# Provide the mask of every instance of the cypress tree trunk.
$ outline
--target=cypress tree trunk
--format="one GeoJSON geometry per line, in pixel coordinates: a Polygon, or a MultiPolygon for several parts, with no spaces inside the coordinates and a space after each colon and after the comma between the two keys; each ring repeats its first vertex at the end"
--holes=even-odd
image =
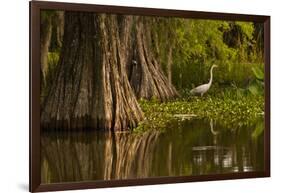
{"type": "Polygon", "coordinates": [[[133,62],[129,68],[129,77],[131,85],[132,86],[137,97],[140,98],[150,99],[153,97],[155,97],[161,101],[166,101],[175,97],[178,96],[177,91],[164,74],[163,70],[153,54],[152,45],[151,27],[154,23],[150,20],[145,17],[136,17],[135,44],[132,46],[134,50],[131,52],[134,53],[133,62]]]}
{"type": "Polygon", "coordinates": [[[152,45],[151,28],[153,21],[145,17],[107,15],[103,14],[72,12],[65,12],[63,44],[58,65],[56,69],[56,74],[47,96],[43,101],[41,113],[41,123],[43,128],[73,129],[86,128],[100,129],[123,130],[135,127],[143,118],[143,114],[137,102],[137,98],[143,98],[150,99],[154,96],[161,101],[166,101],[179,95],[175,89],[164,74],[153,53],[152,45]]]}
{"type": "Polygon", "coordinates": [[[131,20],[127,17],[117,18],[117,16],[90,13],[70,12],[65,12],[65,24],[63,45],[55,79],[48,95],[44,101],[43,107],[41,113],[41,123],[43,128],[77,129],[82,128],[121,130],[136,127],[139,121],[143,119],[143,115],[129,82],[126,71],[126,64],[128,52],[126,43],[131,30],[131,20]],[[118,24],[123,24],[121,31],[118,24]]]}
{"type": "Polygon", "coordinates": [[[63,30],[64,24],[64,12],[62,11],[44,11],[41,15],[41,23],[40,30],[41,32],[40,37],[41,35],[40,44],[40,48],[41,77],[42,75],[41,82],[41,88],[44,90],[50,86],[45,83],[50,83],[49,80],[51,76],[48,75],[52,74],[52,70],[54,67],[55,62],[48,62],[48,53],[51,52],[57,52],[57,49],[62,47],[63,30]]]}
{"type": "Polygon", "coordinates": [[[41,31],[40,48],[41,46],[40,54],[41,70],[43,78],[42,77],[43,83],[44,85],[45,81],[45,80],[48,69],[48,55],[49,47],[51,42],[52,28],[52,23],[51,16],[47,15],[41,19],[41,31]]]}
{"type": "Polygon", "coordinates": [[[64,12],[62,11],[56,11],[56,40],[58,44],[59,47],[62,47],[62,44],[64,32],[64,12]]]}

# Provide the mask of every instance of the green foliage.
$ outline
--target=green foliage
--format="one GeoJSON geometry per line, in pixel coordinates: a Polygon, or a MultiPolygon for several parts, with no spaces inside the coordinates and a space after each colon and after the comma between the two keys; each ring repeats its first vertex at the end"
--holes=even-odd
{"type": "Polygon", "coordinates": [[[255,76],[255,78],[261,81],[264,81],[264,73],[263,69],[260,68],[256,66],[257,67],[252,67],[252,70],[255,76]]]}
{"type": "Polygon", "coordinates": [[[252,70],[255,76],[255,79],[253,80],[252,81],[249,85],[248,90],[249,90],[251,94],[256,95],[261,95],[261,97],[264,93],[264,74],[263,70],[257,67],[253,67],[252,70]]]}
{"type": "Polygon", "coordinates": [[[59,58],[59,53],[57,52],[49,52],[48,55],[48,64],[49,70],[51,70],[57,65],[59,58]]]}
{"type": "Polygon", "coordinates": [[[254,24],[250,22],[241,22],[237,21],[239,22],[235,22],[235,25],[239,26],[240,28],[241,33],[243,34],[242,36],[250,40],[253,38],[254,26],[254,24]]]}
{"type": "Polygon", "coordinates": [[[263,97],[259,96],[254,96],[248,95],[241,97],[238,101],[234,96],[232,97],[221,94],[217,94],[216,98],[212,96],[204,97],[190,97],[183,99],[169,102],[165,103],[160,103],[157,101],[147,101],[143,99],[139,101],[141,107],[146,117],[134,131],[139,132],[145,131],[151,129],[163,130],[168,127],[171,122],[176,118],[175,115],[183,115],[190,116],[191,118],[195,116],[200,119],[204,118],[211,119],[219,121],[222,125],[227,128],[238,127],[246,126],[252,124],[263,115],[264,103],[263,97]]]}
{"type": "Polygon", "coordinates": [[[255,77],[251,69],[258,64],[263,62],[261,48],[259,44],[262,31],[263,28],[251,22],[234,22],[210,20],[187,19],[171,18],[159,18],[154,26],[153,31],[155,32],[153,36],[154,48],[155,53],[165,72],[168,61],[167,50],[172,47],[173,49],[172,72],[172,83],[179,89],[190,89],[195,86],[207,82],[209,78],[209,69],[214,63],[220,67],[214,72],[215,76],[214,81],[229,86],[234,82],[240,87],[245,87],[245,82],[255,77]]]}

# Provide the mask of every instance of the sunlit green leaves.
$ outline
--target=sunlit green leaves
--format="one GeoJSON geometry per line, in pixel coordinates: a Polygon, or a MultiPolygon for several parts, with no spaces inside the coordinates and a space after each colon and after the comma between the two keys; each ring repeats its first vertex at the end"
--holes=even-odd
{"type": "Polygon", "coordinates": [[[241,28],[241,32],[247,37],[245,38],[251,39],[253,38],[254,26],[254,24],[250,22],[241,22],[238,21],[234,23],[241,28]]]}
{"type": "Polygon", "coordinates": [[[176,34],[175,38],[176,46],[173,50],[173,65],[172,69],[173,77],[173,84],[179,89],[188,88],[192,88],[192,86],[205,83],[209,78],[209,69],[213,64],[217,64],[220,68],[215,72],[214,81],[223,84],[229,84],[234,81],[241,86],[249,79],[253,78],[255,76],[251,68],[258,63],[262,63],[262,54],[256,52],[257,43],[254,35],[256,30],[253,22],[238,22],[209,20],[187,19],[178,19],[181,25],[177,25],[175,30],[176,34]]]}
{"type": "Polygon", "coordinates": [[[255,96],[247,95],[241,98],[237,99],[232,98],[228,97],[223,97],[221,94],[221,97],[191,97],[179,100],[169,102],[165,103],[161,103],[156,101],[147,101],[143,99],[139,101],[141,107],[145,114],[146,119],[142,122],[139,127],[134,130],[139,131],[144,131],[150,129],[165,129],[174,118],[175,120],[175,115],[183,115],[186,117],[196,115],[196,118],[206,118],[210,119],[217,120],[227,128],[249,125],[261,118],[264,110],[264,102],[263,97],[259,96],[255,96]]]}
{"type": "Polygon", "coordinates": [[[256,66],[252,67],[252,70],[256,78],[262,81],[264,80],[264,73],[263,69],[260,68],[260,66],[256,66]]]}

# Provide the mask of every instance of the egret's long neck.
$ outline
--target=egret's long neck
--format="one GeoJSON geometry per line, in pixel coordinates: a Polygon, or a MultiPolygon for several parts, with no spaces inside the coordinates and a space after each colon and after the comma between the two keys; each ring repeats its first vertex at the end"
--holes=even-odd
{"type": "Polygon", "coordinates": [[[211,85],[212,84],[213,76],[213,65],[210,70],[210,79],[208,84],[211,85]]]}

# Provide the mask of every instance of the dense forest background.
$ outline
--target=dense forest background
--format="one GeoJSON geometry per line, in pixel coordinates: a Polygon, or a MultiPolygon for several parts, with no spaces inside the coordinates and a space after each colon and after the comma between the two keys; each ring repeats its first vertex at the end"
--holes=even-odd
{"type": "Polygon", "coordinates": [[[241,97],[248,95],[263,96],[263,51],[263,24],[250,22],[205,20],[164,17],[132,16],[100,14],[76,12],[44,11],[41,14],[41,120],[42,128],[87,128],[121,130],[137,127],[139,122],[145,119],[140,100],[166,102],[177,99],[190,97],[189,91],[197,85],[205,83],[209,80],[209,69],[214,63],[220,67],[214,73],[214,80],[212,88],[208,93],[212,96],[236,95],[241,97]]]}

